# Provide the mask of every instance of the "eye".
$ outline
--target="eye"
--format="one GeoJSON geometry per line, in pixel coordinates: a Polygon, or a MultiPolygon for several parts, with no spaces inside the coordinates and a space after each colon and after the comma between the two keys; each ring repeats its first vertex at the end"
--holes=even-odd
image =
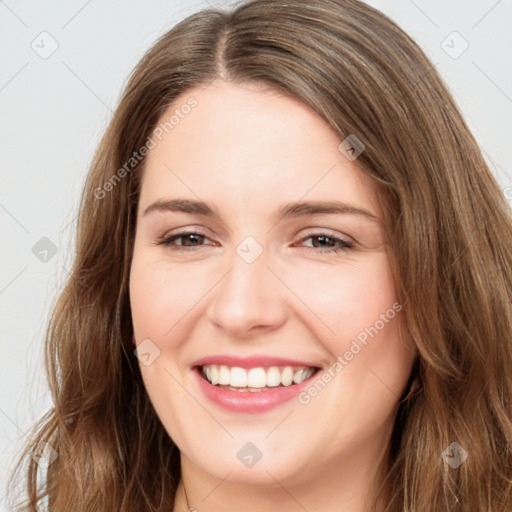
{"type": "Polygon", "coordinates": [[[316,234],[311,234],[302,240],[302,242],[310,239],[315,240],[320,244],[319,247],[311,246],[306,248],[308,251],[312,251],[316,253],[336,253],[354,250],[355,246],[353,242],[348,241],[335,236],[324,233],[320,233],[316,234]]]}
{"type": "Polygon", "coordinates": [[[212,244],[206,244],[200,243],[207,239],[205,234],[199,232],[185,231],[183,232],[177,233],[170,236],[166,236],[159,240],[155,245],[162,245],[167,246],[173,250],[182,251],[192,250],[196,247],[200,247],[202,245],[214,245],[212,244]],[[176,241],[181,239],[181,243],[177,244],[176,241]]]}

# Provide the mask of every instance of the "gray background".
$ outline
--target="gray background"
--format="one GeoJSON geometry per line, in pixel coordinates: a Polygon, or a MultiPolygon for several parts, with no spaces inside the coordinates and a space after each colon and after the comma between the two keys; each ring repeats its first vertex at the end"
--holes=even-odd
{"type": "MultiPolygon", "coordinates": [[[[0,510],[7,510],[4,500],[6,477],[12,466],[12,458],[34,421],[49,408],[50,402],[43,372],[43,339],[49,313],[72,262],[75,219],[80,191],[96,145],[111,116],[130,71],[156,38],[186,16],[208,5],[207,1],[74,0],[65,2],[45,1],[0,1],[0,40],[2,61],[0,68],[0,139],[1,143],[0,232],[3,247],[0,256],[0,303],[1,319],[0,342],[0,510]]],[[[512,20],[512,0],[443,1],[439,0],[376,0],[367,2],[388,14],[422,46],[450,87],[505,193],[512,203],[511,163],[512,105],[512,33],[509,28],[512,20]]],[[[210,1],[211,6],[228,6],[231,2],[210,1]]]]}

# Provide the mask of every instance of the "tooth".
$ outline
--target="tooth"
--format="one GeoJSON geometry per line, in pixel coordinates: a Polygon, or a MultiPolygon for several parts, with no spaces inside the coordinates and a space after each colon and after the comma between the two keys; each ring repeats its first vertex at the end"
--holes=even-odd
{"type": "Polygon", "coordinates": [[[230,383],[230,370],[227,366],[223,365],[222,364],[219,368],[219,379],[218,383],[221,385],[229,385],[230,383]]]}
{"type": "Polygon", "coordinates": [[[203,372],[205,375],[207,379],[207,380],[211,382],[211,367],[209,366],[205,366],[207,367],[203,367],[203,372]]]}
{"type": "Polygon", "coordinates": [[[259,367],[257,368],[253,368],[249,370],[247,380],[247,386],[255,388],[261,388],[266,386],[267,382],[266,374],[264,368],[259,367]]]}
{"type": "Polygon", "coordinates": [[[286,366],[283,371],[281,375],[281,382],[284,386],[288,386],[292,384],[294,375],[293,372],[292,368],[288,366],[286,366]]]}
{"type": "Polygon", "coordinates": [[[303,381],[304,379],[304,369],[300,368],[302,369],[297,370],[294,375],[293,380],[294,383],[297,384],[303,381]]]}
{"type": "Polygon", "coordinates": [[[269,387],[275,387],[280,385],[281,383],[281,375],[278,367],[270,367],[267,371],[266,381],[266,385],[269,387]]]}
{"type": "Polygon", "coordinates": [[[237,367],[232,367],[230,375],[230,380],[229,385],[236,387],[247,387],[247,372],[245,369],[237,367]]]}
{"type": "Polygon", "coordinates": [[[315,368],[307,368],[309,369],[305,370],[303,380],[306,380],[312,376],[315,370],[313,369],[315,368]]]}
{"type": "Polygon", "coordinates": [[[210,382],[214,385],[218,384],[219,380],[219,369],[217,365],[213,365],[209,367],[206,368],[210,368],[210,382]]]}

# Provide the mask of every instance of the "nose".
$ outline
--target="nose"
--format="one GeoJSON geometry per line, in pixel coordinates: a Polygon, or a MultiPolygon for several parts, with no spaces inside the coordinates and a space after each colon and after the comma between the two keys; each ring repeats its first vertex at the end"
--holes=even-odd
{"type": "Polygon", "coordinates": [[[280,327],[286,320],[287,314],[286,289],[273,272],[268,268],[270,261],[266,250],[255,261],[249,262],[237,253],[233,255],[231,268],[215,287],[206,313],[208,320],[224,333],[225,337],[240,339],[250,339],[272,331],[280,327]]]}

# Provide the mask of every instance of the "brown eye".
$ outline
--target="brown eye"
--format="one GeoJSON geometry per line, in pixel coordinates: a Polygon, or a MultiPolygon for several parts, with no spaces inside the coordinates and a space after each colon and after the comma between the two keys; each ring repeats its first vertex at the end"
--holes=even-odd
{"type": "Polygon", "coordinates": [[[313,246],[306,247],[309,251],[313,251],[317,253],[329,253],[333,252],[335,253],[343,251],[348,251],[354,249],[354,243],[348,241],[340,238],[322,233],[324,234],[314,234],[310,235],[302,240],[302,242],[309,239],[313,240],[317,240],[318,245],[313,244],[313,246]]]}
{"type": "Polygon", "coordinates": [[[184,250],[193,249],[197,247],[201,247],[203,245],[213,245],[201,243],[208,238],[204,234],[197,232],[181,232],[165,237],[158,242],[157,245],[162,245],[167,246],[174,250],[184,250]],[[175,243],[179,240],[181,240],[181,243],[175,243]]]}

